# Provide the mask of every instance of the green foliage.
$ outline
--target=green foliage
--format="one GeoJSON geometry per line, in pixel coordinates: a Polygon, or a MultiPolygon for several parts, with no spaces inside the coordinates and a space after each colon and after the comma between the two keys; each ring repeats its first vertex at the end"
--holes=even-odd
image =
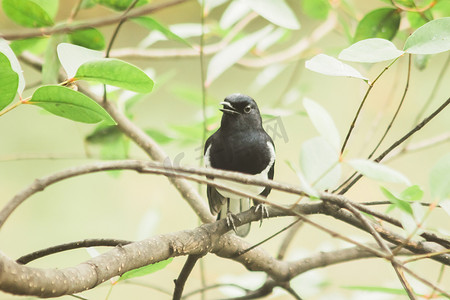
{"type": "Polygon", "coordinates": [[[7,56],[0,52],[0,111],[10,104],[14,99],[14,98],[17,93],[19,82],[18,74],[11,68],[10,62],[7,56]]]}
{"type": "Polygon", "coordinates": [[[22,69],[18,60],[13,51],[10,47],[6,41],[0,38],[0,53],[2,53],[6,56],[9,61],[11,68],[18,76],[18,81],[19,79],[17,90],[18,94],[21,95],[25,87],[25,80],[23,74],[22,69]]]}
{"type": "Polygon", "coordinates": [[[25,103],[39,106],[51,113],[74,121],[89,123],[96,123],[103,121],[109,124],[115,124],[115,122],[101,106],[91,99],[83,94],[66,87],[58,86],[42,86],[34,92],[30,101],[25,103]]]}
{"type": "Polygon", "coordinates": [[[152,91],[154,83],[144,72],[135,66],[126,62],[116,59],[112,59],[104,58],[106,59],[101,59],[89,61],[81,65],[78,69],[75,75],[76,79],[98,82],[114,86],[141,93],[148,93],[152,91]]]}
{"type": "Polygon", "coordinates": [[[390,40],[394,38],[399,28],[400,22],[400,15],[399,11],[395,8],[382,8],[371,11],[367,14],[358,24],[354,38],[354,42],[370,38],[382,38],[390,40]]]}
{"type": "Polygon", "coordinates": [[[450,17],[446,17],[448,18],[444,18],[431,21],[419,28],[414,32],[411,35],[406,41],[404,48],[406,52],[414,54],[434,54],[444,52],[450,50],[450,17]]]}
{"type": "Polygon", "coordinates": [[[394,194],[384,187],[380,187],[381,190],[385,197],[392,203],[394,207],[397,207],[410,215],[414,214],[410,204],[410,203],[400,197],[395,196],[394,194]]]}
{"type": "MultiPolygon", "coordinates": [[[[93,2],[97,3],[104,6],[108,7],[112,9],[121,11],[125,10],[131,5],[134,0],[93,0],[93,2]]],[[[143,5],[148,3],[148,0],[139,0],[138,4],[135,6],[138,6],[143,5]]]]}
{"type": "Polygon", "coordinates": [[[330,4],[328,0],[303,0],[302,3],[302,8],[304,13],[310,17],[317,19],[322,20],[326,19],[331,8],[330,4]]]}
{"type": "Polygon", "coordinates": [[[71,43],[87,48],[94,50],[103,50],[106,46],[103,34],[95,28],[87,28],[89,29],[80,30],[69,33],[69,39],[71,43]]]}
{"type": "Polygon", "coordinates": [[[169,264],[173,261],[173,257],[169,258],[169,259],[152,264],[139,268],[129,271],[123,274],[119,279],[119,281],[123,281],[124,280],[133,278],[140,277],[150,274],[163,269],[169,264]]]}
{"type": "Polygon", "coordinates": [[[45,50],[48,40],[49,39],[45,38],[37,37],[38,38],[33,38],[18,40],[12,41],[10,44],[11,49],[14,51],[15,55],[19,56],[24,50],[28,51],[32,53],[41,53],[45,50]]]}
{"type": "Polygon", "coordinates": [[[171,30],[154,19],[149,17],[143,16],[144,17],[133,18],[132,20],[138,24],[150,30],[156,30],[160,32],[169,39],[180,42],[187,45],[187,46],[191,46],[189,42],[172,32],[171,30]]]}
{"type": "Polygon", "coordinates": [[[54,23],[51,17],[47,11],[42,7],[34,1],[30,0],[2,0],[2,6],[5,13],[9,18],[18,24],[27,27],[39,27],[52,26],[54,23]]]}

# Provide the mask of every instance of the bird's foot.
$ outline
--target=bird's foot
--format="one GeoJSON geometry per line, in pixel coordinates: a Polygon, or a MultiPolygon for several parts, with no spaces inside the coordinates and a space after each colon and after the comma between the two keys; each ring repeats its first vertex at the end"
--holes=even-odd
{"type": "Polygon", "coordinates": [[[268,218],[269,216],[269,214],[267,206],[261,203],[260,203],[253,207],[255,207],[255,213],[258,213],[259,209],[261,211],[260,226],[261,227],[264,217],[268,218]]]}
{"type": "Polygon", "coordinates": [[[236,230],[237,230],[235,225],[235,221],[236,219],[239,223],[240,222],[240,218],[235,215],[229,211],[227,213],[226,219],[227,225],[228,227],[233,229],[236,234],[236,230]]]}

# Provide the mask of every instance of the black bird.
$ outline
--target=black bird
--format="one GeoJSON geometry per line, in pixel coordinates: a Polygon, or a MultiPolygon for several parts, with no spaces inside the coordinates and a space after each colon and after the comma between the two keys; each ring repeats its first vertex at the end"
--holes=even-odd
{"type": "MultiPolygon", "coordinates": [[[[220,103],[224,107],[220,109],[223,113],[220,128],[206,140],[204,152],[206,166],[219,169],[240,172],[260,176],[265,179],[274,179],[275,150],[273,141],[263,128],[260,114],[257,104],[251,97],[241,94],[231,94],[220,103]]],[[[250,229],[250,223],[241,226],[236,229],[234,224],[235,214],[245,211],[250,209],[250,199],[207,185],[207,194],[210,210],[214,215],[218,214],[217,219],[227,219],[228,226],[233,228],[237,235],[243,237],[247,235],[250,229]]],[[[220,181],[230,187],[256,194],[266,196],[272,191],[270,187],[247,185],[224,180],[220,181]]],[[[261,210],[261,221],[265,214],[268,216],[267,209],[263,204],[253,199],[256,211],[261,210]]]]}

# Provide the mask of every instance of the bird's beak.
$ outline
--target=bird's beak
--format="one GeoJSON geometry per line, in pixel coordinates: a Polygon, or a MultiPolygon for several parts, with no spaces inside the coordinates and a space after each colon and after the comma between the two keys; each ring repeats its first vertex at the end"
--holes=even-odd
{"type": "Polygon", "coordinates": [[[219,105],[223,105],[223,108],[220,108],[219,110],[225,113],[230,114],[241,114],[235,110],[235,108],[228,102],[224,101],[219,103],[221,104],[219,105]]]}

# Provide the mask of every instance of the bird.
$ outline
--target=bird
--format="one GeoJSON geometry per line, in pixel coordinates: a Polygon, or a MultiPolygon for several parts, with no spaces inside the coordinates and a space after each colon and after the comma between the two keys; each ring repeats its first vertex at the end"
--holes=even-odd
{"type": "MultiPolygon", "coordinates": [[[[237,172],[254,175],[264,179],[273,179],[276,154],[273,140],[262,127],[262,120],[258,106],[254,99],[244,94],[236,93],[228,96],[219,104],[224,107],[219,109],[223,114],[221,120],[220,128],[206,140],[204,150],[204,161],[206,167],[237,172]]],[[[211,185],[207,185],[207,196],[211,213],[217,216],[217,220],[226,219],[228,228],[230,226],[239,237],[246,237],[250,230],[250,223],[235,227],[236,214],[251,209],[251,199],[243,197],[211,185]]],[[[213,179],[217,182],[222,183],[228,187],[254,194],[268,197],[272,187],[250,185],[217,179],[213,179]]],[[[261,223],[264,216],[268,216],[268,211],[264,204],[253,199],[255,211],[261,210],[261,223]]]]}

